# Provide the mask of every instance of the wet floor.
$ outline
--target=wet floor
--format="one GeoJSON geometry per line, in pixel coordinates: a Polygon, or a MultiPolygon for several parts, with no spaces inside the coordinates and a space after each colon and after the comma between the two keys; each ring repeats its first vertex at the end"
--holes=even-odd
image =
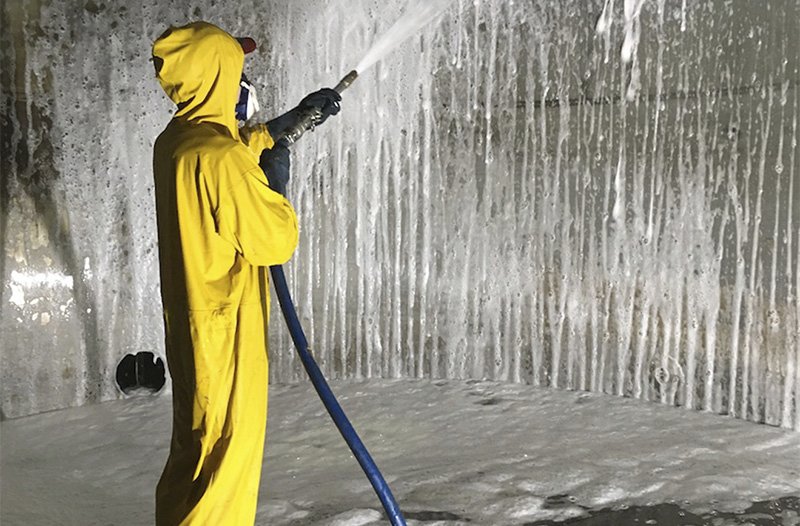
{"type": "MultiPolygon", "coordinates": [[[[371,380],[333,383],[334,389],[390,481],[409,523],[419,526],[507,526],[565,524],[606,525],[800,525],[800,434],[737,420],[604,395],[537,389],[523,385],[488,382],[371,380]],[[707,509],[739,510],[743,513],[706,513],[707,509]],[[624,502],[654,505],[623,507],[624,502]]],[[[22,526],[51,524],[57,515],[61,524],[119,524],[119,517],[127,517],[127,526],[152,526],[152,494],[168,452],[171,423],[170,397],[144,396],[4,421],[0,427],[0,524],[22,526]]],[[[256,524],[274,526],[387,525],[375,494],[322,407],[312,385],[271,386],[269,430],[256,524]]]]}

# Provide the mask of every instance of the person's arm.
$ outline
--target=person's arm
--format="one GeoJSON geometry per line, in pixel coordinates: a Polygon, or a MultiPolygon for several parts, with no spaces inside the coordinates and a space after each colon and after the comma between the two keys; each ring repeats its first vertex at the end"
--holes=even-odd
{"type": "Polygon", "coordinates": [[[275,142],[273,136],[270,132],[267,123],[257,123],[253,124],[248,124],[239,130],[242,142],[259,158],[265,149],[271,149],[275,142]]]}
{"type": "Polygon", "coordinates": [[[259,158],[265,149],[271,149],[277,140],[281,138],[288,130],[292,128],[309,112],[313,112],[318,116],[314,126],[320,125],[326,121],[329,116],[336,115],[340,110],[341,96],[334,89],[324,88],[309,94],[295,107],[282,115],[264,123],[247,124],[240,129],[240,136],[244,144],[259,158]]]}
{"type": "Polygon", "coordinates": [[[231,243],[242,256],[251,264],[257,266],[270,266],[284,263],[290,259],[298,243],[298,226],[295,211],[287,199],[271,188],[263,171],[256,165],[250,170],[231,180],[230,185],[220,196],[219,205],[215,214],[217,232],[222,238],[231,243]]]}

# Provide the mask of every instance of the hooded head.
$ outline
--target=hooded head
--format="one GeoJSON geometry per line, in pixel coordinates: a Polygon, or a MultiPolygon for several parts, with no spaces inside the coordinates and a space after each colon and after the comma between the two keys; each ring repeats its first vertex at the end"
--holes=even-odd
{"type": "Polygon", "coordinates": [[[158,80],[166,93],[179,107],[175,117],[181,117],[193,122],[209,122],[225,126],[234,138],[239,136],[234,109],[239,97],[239,87],[244,61],[244,52],[238,40],[212,24],[204,22],[196,22],[180,27],[171,27],[154,42],[152,54],[158,80]]]}

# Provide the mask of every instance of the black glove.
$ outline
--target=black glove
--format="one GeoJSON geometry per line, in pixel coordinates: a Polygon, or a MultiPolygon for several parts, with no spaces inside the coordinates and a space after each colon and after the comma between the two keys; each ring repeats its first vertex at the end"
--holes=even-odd
{"type": "Polygon", "coordinates": [[[259,165],[266,175],[270,188],[280,194],[285,195],[286,187],[290,177],[290,153],[288,148],[276,144],[272,149],[264,149],[260,157],[259,165]]]}
{"type": "Polygon", "coordinates": [[[298,108],[305,111],[312,110],[317,110],[321,115],[315,124],[318,125],[323,123],[329,116],[338,114],[340,110],[340,105],[341,97],[339,93],[329,88],[324,88],[309,94],[301,100],[298,108]]]}
{"type": "Polygon", "coordinates": [[[340,106],[341,96],[335,90],[328,88],[324,88],[309,94],[301,100],[299,105],[288,112],[266,123],[268,130],[273,137],[280,137],[289,129],[294,127],[301,118],[310,112],[314,112],[318,114],[315,125],[322,124],[329,116],[337,114],[340,110],[340,106]]]}

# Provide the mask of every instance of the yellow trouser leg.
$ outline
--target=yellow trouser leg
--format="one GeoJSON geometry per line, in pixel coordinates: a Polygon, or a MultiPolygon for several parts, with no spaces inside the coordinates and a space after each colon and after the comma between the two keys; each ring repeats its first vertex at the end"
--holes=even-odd
{"type": "Polygon", "coordinates": [[[168,460],[156,492],[156,522],[158,526],[192,525],[231,526],[253,525],[255,518],[262,462],[266,422],[268,369],[262,321],[260,315],[250,323],[240,318],[237,329],[215,335],[213,344],[204,349],[195,348],[191,358],[170,356],[170,370],[173,380],[173,436],[168,460]]]}

